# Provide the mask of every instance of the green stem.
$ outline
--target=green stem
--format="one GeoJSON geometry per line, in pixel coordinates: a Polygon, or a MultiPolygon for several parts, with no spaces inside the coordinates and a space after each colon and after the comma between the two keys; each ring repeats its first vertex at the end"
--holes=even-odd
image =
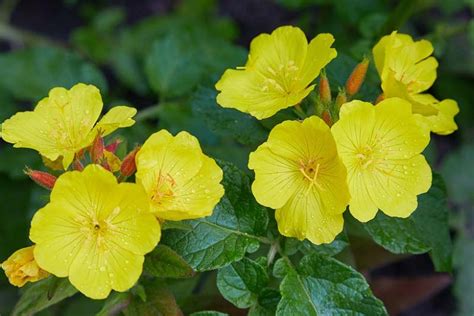
{"type": "Polygon", "coordinates": [[[305,119],[306,117],[306,116],[305,112],[304,112],[299,104],[298,104],[294,106],[294,111],[299,118],[301,119],[305,119]]]}
{"type": "Polygon", "coordinates": [[[416,12],[427,8],[434,4],[434,1],[426,0],[401,0],[398,4],[383,27],[381,29],[381,34],[377,37],[381,37],[391,32],[391,31],[400,29],[409,18],[416,12]]]}
{"type": "Polygon", "coordinates": [[[135,118],[136,121],[139,122],[144,121],[150,119],[156,119],[159,113],[160,109],[159,104],[156,104],[139,111],[135,118]]]}
{"type": "Polygon", "coordinates": [[[33,45],[38,44],[44,44],[48,45],[64,47],[65,45],[56,41],[47,38],[36,34],[32,32],[21,30],[17,28],[11,26],[0,21],[0,39],[17,44],[18,45],[24,46],[25,44],[29,44],[33,45]]]}

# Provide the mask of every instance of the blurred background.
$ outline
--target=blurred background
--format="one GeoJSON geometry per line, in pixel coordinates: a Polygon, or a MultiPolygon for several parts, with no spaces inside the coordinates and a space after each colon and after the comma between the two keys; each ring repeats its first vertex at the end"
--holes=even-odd
{"type": "MultiPolygon", "coordinates": [[[[93,83],[101,89],[106,108],[117,104],[127,104],[139,108],[135,127],[118,132],[126,141],[122,146],[122,153],[161,127],[176,132],[184,129],[196,135],[209,155],[230,160],[245,169],[248,154],[266,135],[252,135],[252,139],[233,135],[237,126],[229,123],[227,129],[206,120],[213,113],[211,108],[205,106],[206,99],[215,97],[213,85],[225,69],[244,64],[251,39],[262,32],[269,32],[281,25],[291,24],[301,27],[310,38],[319,33],[330,32],[335,36],[338,58],[328,66],[328,75],[334,92],[342,85],[354,66],[365,56],[370,56],[371,49],[381,36],[395,30],[432,41],[440,65],[436,84],[428,91],[440,99],[451,98],[458,101],[461,111],[456,119],[460,130],[447,137],[434,136],[426,154],[435,170],[444,176],[449,194],[451,232],[455,246],[453,274],[435,273],[429,255],[393,255],[374,244],[358,247],[354,253],[357,267],[368,279],[376,295],[383,300],[392,315],[474,315],[474,112],[474,43],[473,0],[404,0],[400,1],[370,0],[188,0],[98,1],[66,0],[0,0],[0,122],[18,111],[30,109],[55,86],[69,87],[78,82],[93,83]]],[[[29,223],[33,213],[48,201],[48,192],[32,184],[23,173],[24,167],[41,168],[41,162],[36,153],[25,149],[15,150],[9,145],[0,142],[0,261],[6,259],[14,250],[28,245],[29,223]]],[[[90,315],[100,310],[101,303],[89,301],[77,295],[41,314],[46,315],[90,315]]],[[[0,315],[7,315],[18,298],[18,290],[8,284],[4,274],[0,272],[0,315]]],[[[359,99],[373,101],[380,92],[378,77],[372,65],[359,99]]],[[[245,314],[224,302],[211,282],[205,292],[213,298],[212,303],[233,315],[245,314]]],[[[177,296],[178,303],[186,304],[186,299],[177,296]]]]}

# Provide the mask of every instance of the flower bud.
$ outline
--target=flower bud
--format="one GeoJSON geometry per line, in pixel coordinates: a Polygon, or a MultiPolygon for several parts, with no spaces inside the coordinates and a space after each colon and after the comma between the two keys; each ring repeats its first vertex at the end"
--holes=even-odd
{"type": "Polygon", "coordinates": [[[90,149],[90,154],[92,163],[97,163],[101,161],[103,157],[103,152],[105,148],[104,143],[103,137],[99,134],[98,134],[95,139],[90,149]]]}
{"type": "Polygon", "coordinates": [[[18,287],[22,287],[24,285],[28,282],[35,282],[45,278],[49,276],[49,273],[41,269],[38,265],[34,258],[33,251],[35,246],[31,246],[24,248],[20,249],[13,253],[6,261],[1,264],[1,268],[5,271],[6,276],[7,276],[10,283],[18,287]]]}
{"type": "Polygon", "coordinates": [[[122,140],[120,139],[115,139],[112,143],[108,144],[105,148],[106,151],[113,153],[115,153],[118,147],[122,142],[122,140]]]}
{"type": "Polygon", "coordinates": [[[27,175],[35,182],[39,185],[45,188],[50,190],[53,188],[57,178],[55,176],[43,171],[34,170],[27,168],[24,171],[26,175],[27,175]]]}
{"type": "Polygon", "coordinates": [[[328,110],[324,110],[322,113],[322,118],[324,121],[328,126],[332,126],[332,120],[330,114],[328,110]]]}
{"type": "Polygon", "coordinates": [[[340,90],[336,98],[335,103],[338,109],[345,103],[347,102],[347,98],[346,94],[344,90],[340,90]]]}
{"type": "Polygon", "coordinates": [[[365,58],[364,59],[364,60],[357,65],[354,69],[349,77],[346,82],[345,88],[348,95],[351,96],[355,95],[359,90],[361,86],[364,81],[367,71],[369,63],[369,59],[365,58]]]}
{"type": "Polygon", "coordinates": [[[79,159],[76,158],[73,162],[73,169],[76,170],[81,171],[85,168],[84,167],[82,163],[79,159]]]}
{"type": "Polygon", "coordinates": [[[135,173],[136,169],[135,157],[140,148],[138,145],[136,148],[129,153],[127,155],[123,160],[120,169],[121,175],[125,177],[129,177],[135,173]]]}
{"type": "Polygon", "coordinates": [[[385,99],[385,97],[383,93],[381,94],[377,97],[377,98],[375,102],[375,104],[377,104],[385,99]]]}
{"type": "Polygon", "coordinates": [[[331,92],[329,82],[324,72],[322,72],[321,75],[319,85],[319,94],[321,101],[325,104],[327,104],[331,102],[331,92]]]}

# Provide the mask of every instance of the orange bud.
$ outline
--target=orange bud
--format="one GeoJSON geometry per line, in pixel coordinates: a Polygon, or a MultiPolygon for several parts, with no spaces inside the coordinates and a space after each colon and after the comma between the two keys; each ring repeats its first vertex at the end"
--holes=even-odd
{"type": "Polygon", "coordinates": [[[327,104],[331,102],[331,92],[329,82],[324,72],[322,73],[321,74],[319,88],[319,94],[320,98],[323,103],[327,104]]]}
{"type": "Polygon", "coordinates": [[[357,65],[352,72],[348,79],[347,79],[345,87],[348,95],[351,96],[355,95],[359,90],[361,86],[364,81],[367,71],[369,63],[369,59],[365,58],[364,59],[364,60],[357,65]]]}
{"type": "Polygon", "coordinates": [[[96,163],[102,160],[103,156],[103,152],[105,148],[103,138],[99,133],[94,140],[94,141],[90,149],[90,153],[91,159],[93,163],[96,163]]]}
{"type": "Polygon", "coordinates": [[[120,171],[122,176],[127,177],[131,176],[136,170],[136,168],[135,157],[140,148],[138,145],[136,148],[129,153],[127,155],[123,160],[121,165],[120,167],[120,171]]]}
{"type": "Polygon", "coordinates": [[[377,97],[377,98],[375,102],[375,104],[377,104],[385,99],[385,97],[383,93],[381,94],[377,97]]]}
{"type": "Polygon", "coordinates": [[[322,113],[322,118],[326,123],[328,126],[332,126],[332,120],[330,114],[328,110],[324,110],[322,113]]]}
{"type": "Polygon", "coordinates": [[[336,106],[339,108],[345,103],[347,102],[347,98],[346,94],[344,90],[340,90],[338,94],[335,101],[336,106]]]}
{"type": "Polygon", "coordinates": [[[122,143],[122,140],[118,139],[117,139],[112,142],[113,143],[108,144],[105,148],[106,151],[113,153],[115,153],[120,143],[122,143]]]}
{"type": "Polygon", "coordinates": [[[53,188],[57,178],[55,176],[50,174],[46,172],[34,170],[27,168],[24,170],[25,174],[29,176],[34,182],[43,187],[50,190],[53,188]]]}

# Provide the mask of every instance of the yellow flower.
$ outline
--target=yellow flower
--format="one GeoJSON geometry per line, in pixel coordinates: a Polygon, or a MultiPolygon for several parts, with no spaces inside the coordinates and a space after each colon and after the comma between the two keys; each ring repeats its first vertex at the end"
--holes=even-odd
{"type": "Polygon", "coordinates": [[[24,286],[28,282],[35,282],[42,279],[46,278],[50,274],[40,268],[35,260],[33,253],[34,246],[24,248],[20,249],[13,253],[6,261],[1,264],[1,266],[8,278],[10,283],[15,286],[20,287],[24,286]]]}
{"type": "Polygon", "coordinates": [[[296,105],[304,99],[315,87],[311,83],[319,74],[321,69],[337,56],[336,49],[330,47],[334,41],[332,34],[319,34],[308,44],[305,34],[298,27],[284,26],[276,29],[270,34],[262,34],[253,39],[250,46],[250,51],[246,65],[235,70],[231,69],[226,70],[222,77],[216,84],[216,89],[220,91],[217,97],[217,101],[222,107],[238,109],[243,112],[249,113],[259,119],[268,118],[280,110],[296,105]]]}
{"type": "Polygon", "coordinates": [[[136,165],[137,169],[136,176],[137,182],[142,184],[149,197],[152,212],[160,219],[173,220],[193,219],[210,215],[224,193],[224,189],[220,183],[223,177],[222,171],[215,161],[202,153],[198,140],[187,132],[181,132],[174,137],[167,130],[161,130],[148,138],[136,156],[136,165]]]}
{"type": "Polygon", "coordinates": [[[386,99],[375,106],[369,103],[356,100],[343,105],[340,112],[340,120],[332,126],[332,130],[339,153],[347,169],[349,190],[351,195],[349,208],[354,217],[361,221],[365,222],[373,219],[379,209],[389,216],[398,217],[408,217],[417,207],[417,195],[427,192],[431,185],[432,174],[429,166],[424,157],[420,154],[429,143],[429,129],[421,115],[411,114],[411,104],[404,100],[397,98],[386,99]]]}
{"type": "Polygon", "coordinates": [[[458,104],[452,100],[439,101],[431,95],[423,93],[432,86],[436,78],[436,71],[438,64],[435,58],[430,56],[433,52],[433,45],[427,40],[414,41],[409,35],[394,32],[390,35],[384,36],[373,48],[374,61],[382,81],[382,89],[386,98],[395,97],[403,98],[411,103],[413,112],[427,117],[427,121],[431,129],[435,133],[445,135],[453,132],[458,129],[453,117],[459,112],[458,104]]]}
{"type": "Polygon", "coordinates": [[[152,250],[160,239],[160,224],[150,212],[146,195],[141,186],[130,183],[118,183],[112,173],[97,165],[89,165],[81,172],[77,171],[67,172],[59,177],[51,193],[50,202],[35,214],[31,223],[30,238],[36,245],[34,252],[35,258],[41,268],[59,277],[69,277],[70,282],[80,291],[87,296],[94,299],[101,299],[107,297],[111,290],[125,291],[133,286],[141,274],[144,255],[152,250]]]}
{"type": "Polygon", "coordinates": [[[41,100],[33,111],[20,112],[5,121],[1,128],[1,136],[6,142],[13,143],[14,147],[34,149],[50,161],[60,160],[64,169],[68,168],[78,151],[90,145],[99,131],[104,136],[109,134],[118,128],[131,126],[135,123],[132,118],[136,113],[136,109],[124,106],[118,106],[113,108],[96,124],[103,107],[102,99],[99,90],[92,85],[78,84],[69,89],[61,88],[54,88],[49,92],[49,96],[41,100]]]}
{"type": "Polygon", "coordinates": [[[265,143],[258,147],[256,151],[250,154],[248,167],[255,171],[255,180],[252,185],[252,191],[257,201],[263,205],[277,210],[275,214],[280,233],[286,236],[295,237],[301,240],[305,238],[316,244],[329,243],[340,233],[343,227],[343,213],[349,201],[349,194],[346,182],[346,171],[337,153],[335,142],[326,123],[318,117],[313,116],[301,122],[293,121],[286,121],[274,127],[265,143]]]}

